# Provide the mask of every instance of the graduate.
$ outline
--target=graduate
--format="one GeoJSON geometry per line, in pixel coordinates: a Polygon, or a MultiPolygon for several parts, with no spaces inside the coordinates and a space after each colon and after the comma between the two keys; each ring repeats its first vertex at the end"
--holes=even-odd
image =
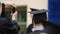
{"type": "MultiPolygon", "coordinates": [[[[59,31],[60,29],[59,29],[60,27],[52,23],[52,22],[47,21],[47,15],[46,12],[49,10],[46,10],[46,9],[41,9],[41,10],[32,11],[30,13],[33,14],[33,20],[32,21],[35,23],[32,23],[33,24],[33,28],[31,28],[31,31],[29,32],[29,34],[34,34],[34,33],[36,34],[37,33],[39,34],[38,32],[45,31],[47,34],[57,34],[57,33],[60,33],[59,31]],[[37,31],[39,31],[37,32],[37,31]]],[[[30,29],[28,29],[28,32],[30,29]]]]}
{"type": "MultiPolygon", "coordinates": [[[[39,9],[30,8],[31,10],[31,12],[27,12],[31,14],[32,22],[33,23],[29,25],[27,29],[27,32],[25,33],[29,33],[32,32],[32,28],[35,26],[32,25],[36,25],[34,23],[34,18],[36,17],[35,14],[39,14],[39,12],[40,14],[39,9]],[[38,11],[38,12],[37,13],[37,11],[38,11]]],[[[47,18],[46,11],[48,10],[43,9],[43,12],[45,10],[44,14],[41,13],[40,16],[40,18],[42,18],[46,20],[47,20],[47,18]],[[43,16],[42,17],[42,15],[43,15],[43,16]]]]}

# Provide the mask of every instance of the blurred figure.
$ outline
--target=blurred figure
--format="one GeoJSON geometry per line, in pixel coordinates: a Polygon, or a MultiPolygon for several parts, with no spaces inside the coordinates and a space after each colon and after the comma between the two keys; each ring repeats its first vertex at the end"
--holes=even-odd
{"type": "MultiPolygon", "coordinates": [[[[40,15],[40,18],[47,20],[47,17],[46,12],[41,13],[38,9],[30,8],[31,10],[32,11],[28,13],[31,13],[32,22],[33,23],[29,25],[27,29],[27,33],[26,31],[27,34],[31,32],[32,32],[32,28],[33,28],[35,24],[34,19],[35,16],[36,18],[35,14],[38,14],[40,15]],[[38,11],[38,12],[37,13],[37,11],[38,11]],[[41,14],[39,14],[39,13],[40,13],[41,14]],[[42,15],[43,15],[43,16],[42,17],[42,15]]],[[[46,11],[48,10],[43,9],[43,12],[45,10],[46,11]]]]}
{"type": "Polygon", "coordinates": [[[20,29],[20,28],[16,21],[17,13],[16,9],[16,5],[13,3],[9,4],[11,3],[6,4],[10,7],[11,7],[11,14],[10,14],[12,17],[12,23],[13,23],[15,27],[14,28],[16,29],[8,32],[12,32],[9,34],[18,34],[20,29]]]}
{"type": "MultiPolygon", "coordinates": [[[[37,31],[40,31],[41,32],[41,31],[44,31],[47,32],[47,34],[57,34],[57,33],[60,33],[59,31],[60,30],[59,28],[60,28],[60,27],[48,21],[47,21],[47,16],[46,15],[47,10],[43,9],[42,10],[33,11],[29,13],[33,14],[33,28],[27,30],[31,30],[29,34],[32,34],[34,33],[37,34],[38,32],[37,31]],[[36,31],[36,32],[35,31],[36,31]]],[[[30,27],[31,27],[31,26],[30,27]]],[[[28,34],[28,33],[27,34],[28,34]]]]}
{"type": "Polygon", "coordinates": [[[6,14],[5,11],[5,4],[4,3],[0,3],[0,34],[18,34],[18,32],[20,29],[20,28],[16,21],[17,12],[16,12],[12,14],[11,13],[12,19],[13,20],[8,19],[6,15],[4,14],[6,14]],[[3,10],[3,11],[2,12],[2,10],[3,10]]]}
{"type": "Polygon", "coordinates": [[[40,18],[41,14],[40,16],[41,12],[40,14],[35,14],[33,15],[34,23],[35,24],[33,28],[32,27],[32,32],[28,34],[33,34],[33,32],[36,34],[46,29],[43,27],[47,26],[43,23],[47,23],[43,20],[42,19],[44,18],[40,18]]]}

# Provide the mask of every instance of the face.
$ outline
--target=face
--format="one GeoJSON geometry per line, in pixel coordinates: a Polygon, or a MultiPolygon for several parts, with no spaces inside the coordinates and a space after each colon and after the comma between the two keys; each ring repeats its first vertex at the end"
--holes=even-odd
{"type": "Polygon", "coordinates": [[[0,4],[0,16],[2,12],[2,4],[0,4]]]}

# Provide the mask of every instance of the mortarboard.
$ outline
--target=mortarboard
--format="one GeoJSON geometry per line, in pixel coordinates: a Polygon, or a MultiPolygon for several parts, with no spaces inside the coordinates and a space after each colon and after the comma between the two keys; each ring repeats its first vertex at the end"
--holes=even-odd
{"type": "Polygon", "coordinates": [[[29,8],[32,10],[28,13],[35,14],[44,13],[48,11],[49,10],[43,9],[39,10],[37,9],[29,8]]]}

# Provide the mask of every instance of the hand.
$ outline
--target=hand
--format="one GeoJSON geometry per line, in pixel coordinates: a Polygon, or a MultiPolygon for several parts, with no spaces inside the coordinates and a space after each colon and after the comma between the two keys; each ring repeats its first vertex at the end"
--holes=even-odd
{"type": "Polygon", "coordinates": [[[12,2],[7,2],[7,4],[6,5],[11,8],[12,7],[16,7],[16,4],[12,2]]]}
{"type": "Polygon", "coordinates": [[[12,19],[12,20],[16,20],[17,14],[17,10],[15,13],[11,13],[12,19]]]}

